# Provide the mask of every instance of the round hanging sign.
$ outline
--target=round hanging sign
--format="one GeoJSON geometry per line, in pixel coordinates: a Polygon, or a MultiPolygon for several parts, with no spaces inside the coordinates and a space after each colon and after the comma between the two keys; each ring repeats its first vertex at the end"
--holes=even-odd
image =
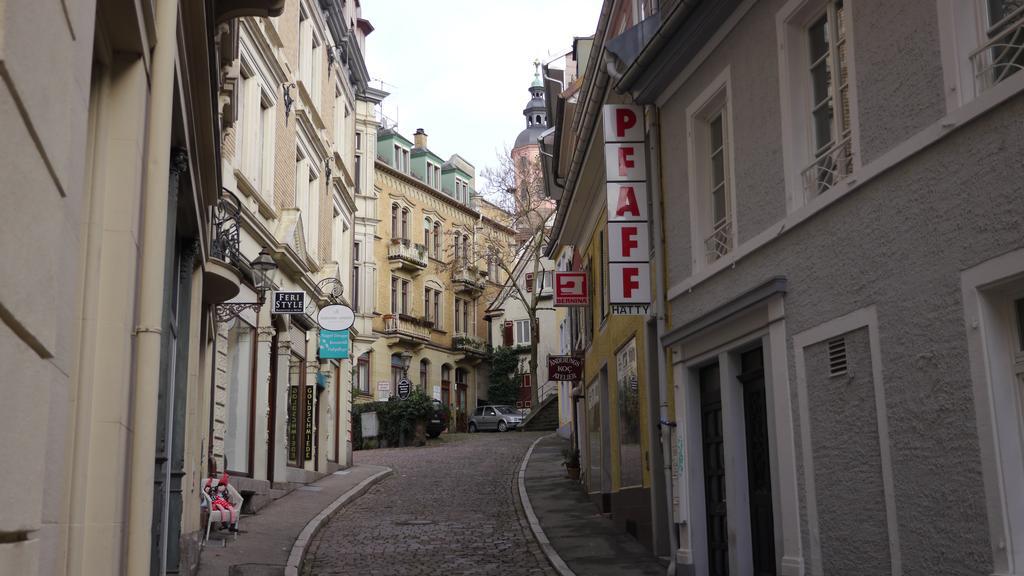
{"type": "Polygon", "coordinates": [[[410,381],[406,378],[402,378],[399,382],[397,388],[397,394],[400,399],[404,400],[408,398],[411,393],[412,385],[410,381]]]}
{"type": "Polygon", "coordinates": [[[317,317],[317,322],[323,330],[337,331],[346,330],[352,326],[354,322],[354,311],[346,305],[338,305],[328,305],[320,310],[317,317]]]}

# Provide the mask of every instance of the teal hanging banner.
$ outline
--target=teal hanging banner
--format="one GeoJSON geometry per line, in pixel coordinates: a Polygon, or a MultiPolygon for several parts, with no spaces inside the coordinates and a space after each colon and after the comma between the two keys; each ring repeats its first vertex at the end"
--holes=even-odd
{"type": "Polygon", "coordinates": [[[349,358],[349,345],[350,339],[348,330],[333,331],[321,330],[319,336],[319,357],[324,360],[331,359],[345,359],[349,358]]]}

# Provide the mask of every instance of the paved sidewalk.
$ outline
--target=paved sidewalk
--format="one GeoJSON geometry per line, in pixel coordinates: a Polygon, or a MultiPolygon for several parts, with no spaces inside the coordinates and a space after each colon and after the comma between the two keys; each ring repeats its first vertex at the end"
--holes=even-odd
{"type": "Polygon", "coordinates": [[[667,568],[647,551],[644,546],[627,534],[618,530],[610,519],[603,516],[575,482],[569,479],[562,464],[562,449],[568,446],[568,441],[554,435],[541,438],[531,452],[526,466],[525,485],[529,507],[539,524],[556,557],[548,557],[563,576],[574,574],[581,576],[665,576],[667,568]]]}
{"type": "Polygon", "coordinates": [[[301,560],[305,545],[322,522],[339,508],[331,505],[347,503],[387,476],[391,469],[382,466],[358,465],[327,476],[312,484],[298,488],[268,505],[254,515],[242,516],[239,527],[242,532],[235,538],[225,531],[211,532],[211,539],[200,554],[199,576],[263,576],[293,574],[301,560]],[[224,548],[220,539],[227,541],[224,548]]]}

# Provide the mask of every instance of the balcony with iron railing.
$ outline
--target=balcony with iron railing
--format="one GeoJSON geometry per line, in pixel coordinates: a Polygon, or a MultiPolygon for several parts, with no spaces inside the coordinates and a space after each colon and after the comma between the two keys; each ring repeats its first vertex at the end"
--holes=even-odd
{"type": "Polygon", "coordinates": [[[481,339],[473,336],[467,333],[457,333],[453,336],[452,343],[452,348],[456,351],[478,356],[482,356],[486,355],[488,351],[487,344],[481,339]]]}
{"type": "Polygon", "coordinates": [[[976,93],[981,93],[991,88],[1017,72],[1024,70],[1024,3],[990,26],[987,31],[988,41],[969,55],[973,69],[976,93]]]}
{"type": "Polygon", "coordinates": [[[418,344],[422,344],[430,341],[431,330],[430,326],[414,317],[403,314],[387,314],[383,315],[384,327],[384,333],[390,337],[395,337],[404,342],[418,344]]]}
{"type": "Polygon", "coordinates": [[[388,249],[388,259],[392,269],[407,269],[415,274],[427,268],[428,258],[426,246],[422,244],[413,244],[407,239],[393,238],[388,249]]]}
{"type": "Polygon", "coordinates": [[[847,134],[842,140],[819,153],[813,162],[801,172],[805,203],[826,192],[850,175],[853,170],[853,153],[851,136],[847,134]]]}

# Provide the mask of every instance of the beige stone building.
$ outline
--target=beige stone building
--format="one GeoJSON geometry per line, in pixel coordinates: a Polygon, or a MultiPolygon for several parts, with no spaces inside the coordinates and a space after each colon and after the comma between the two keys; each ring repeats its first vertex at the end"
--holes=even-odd
{"type": "Polygon", "coordinates": [[[200,527],[199,486],[207,471],[215,305],[238,290],[237,275],[213,258],[214,235],[210,215],[221,191],[221,172],[216,162],[222,104],[217,99],[225,39],[238,15],[280,15],[284,0],[99,2],[0,2],[0,127],[0,201],[11,216],[0,232],[0,387],[4,396],[0,408],[0,573],[23,575],[192,573],[196,567],[200,527]]]}
{"type": "MultiPolygon", "coordinates": [[[[369,88],[363,56],[366,35],[374,29],[361,16],[358,3],[294,0],[275,18],[242,17],[232,29],[232,56],[222,98],[230,103],[223,117],[222,169],[225,191],[238,201],[239,252],[220,255],[244,273],[242,291],[226,305],[219,308],[211,428],[211,458],[220,470],[229,471],[238,487],[252,494],[255,508],[269,501],[270,490],[310,481],[351,464],[350,423],[352,360],[321,357],[317,314],[323,307],[336,304],[353,306],[359,293],[353,262],[358,190],[363,177],[359,115],[371,115],[384,94],[369,88]],[[303,306],[299,314],[273,314],[270,299],[260,305],[248,267],[262,253],[270,254],[277,266],[273,290],[302,293],[303,306]]],[[[345,337],[350,345],[361,337],[362,326],[354,326],[345,337]]]]}
{"type": "Polygon", "coordinates": [[[477,197],[474,190],[475,168],[456,154],[445,162],[428,148],[426,133],[419,129],[411,142],[393,129],[382,129],[377,133],[374,189],[377,219],[375,241],[370,247],[375,268],[372,329],[375,339],[367,350],[361,351],[355,385],[358,400],[386,399],[395,393],[397,383],[407,371],[408,379],[427,393],[451,406],[454,414],[464,414],[486,396],[486,366],[482,365],[487,352],[487,330],[483,317],[487,302],[495,295],[503,280],[478,249],[477,239],[484,235],[505,234],[510,244],[514,241],[514,231],[498,220],[504,213],[477,197]]]}

